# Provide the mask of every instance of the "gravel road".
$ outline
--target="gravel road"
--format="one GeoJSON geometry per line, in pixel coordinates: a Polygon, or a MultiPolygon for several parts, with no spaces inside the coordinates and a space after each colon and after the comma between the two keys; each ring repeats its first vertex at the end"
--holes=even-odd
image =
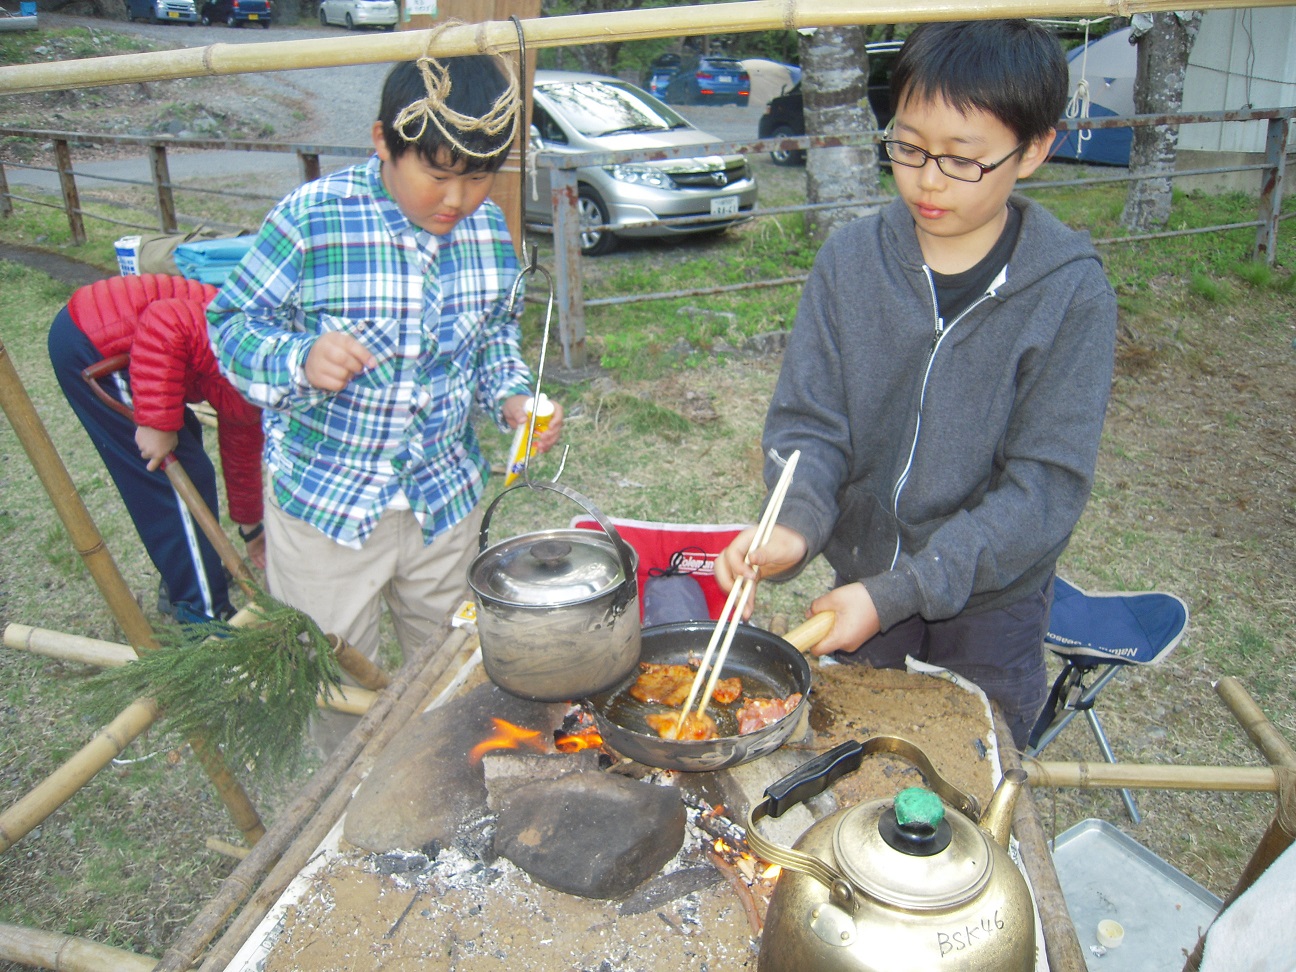
{"type": "MultiPolygon", "coordinates": [[[[290,70],[241,75],[233,86],[224,78],[213,79],[214,97],[245,97],[258,89],[288,97],[299,104],[307,117],[296,125],[281,118],[274,119],[279,140],[311,143],[318,146],[369,146],[372,121],[376,114],[379,94],[389,63],[290,70]]],[[[54,27],[76,26],[134,34],[162,44],[192,48],[216,45],[350,38],[358,45],[382,35],[314,24],[275,25],[268,29],[148,24],[41,13],[42,26],[54,27]]],[[[205,151],[168,153],[171,178],[179,184],[216,184],[278,199],[302,180],[296,158],[286,154],[205,151]]],[[[675,106],[686,118],[721,141],[754,141],[763,105],[787,84],[786,71],[768,62],[753,71],[753,92],[748,106],[675,106]]],[[[77,162],[76,171],[94,186],[93,176],[145,181],[151,179],[145,157],[117,161],[77,162]]],[[[15,168],[7,172],[10,183],[57,192],[57,176],[52,172],[15,168]]],[[[321,161],[325,172],[352,162],[354,158],[326,155],[321,161]]],[[[162,84],[155,91],[164,98],[162,84]]]]}
{"type": "MultiPolygon", "coordinates": [[[[292,93],[313,109],[310,138],[319,144],[368,145],[369,127],[376,112],[378,95],[388,64],[374,64],[271,72],[243,76],[250,83],[292,93]]],[[[170,24],[148,24],[41,13],[41,22],[52,27],[77,25],[135,34],[158,42],[191,48],[219,44],[239,44],[349,37],[360,43],[375,33],[366,31],[348,32],[338,27],[322,27],[317,24],[275,25],[268,30],[246,28],[232,29],[221,25],[188,27],[170,24]]],[[[752,95],[748,107],[724,106],[676,106],[677,110],[695,124],[722,140],[755,139],[757,124],[765,103],[787,83],[786,72],[766,61],[767,67],[754,72],[752,95]]]]}

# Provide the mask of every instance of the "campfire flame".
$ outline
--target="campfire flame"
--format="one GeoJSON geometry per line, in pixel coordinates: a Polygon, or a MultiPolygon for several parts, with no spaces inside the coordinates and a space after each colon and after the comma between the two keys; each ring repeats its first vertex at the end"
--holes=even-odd
{"type": "Polygon", "coordinates": [[[470,750],[468,759],[471,765],[477,765],[487,752],[502,749],[517,749],[524,745],[543,753],[549,752],[541,738],[541,731],[520,727],[498,718],[491,718],[496,730],[494,734],[484,739],[470,750]]]}
{"type": "Polygon", "coordinates": [[[598,749],[602,744],[603,740],[598,730],[591,727],[572,732],[554,732],[554,746],[559,753],[574,753],[589,749],[598,749]]]}

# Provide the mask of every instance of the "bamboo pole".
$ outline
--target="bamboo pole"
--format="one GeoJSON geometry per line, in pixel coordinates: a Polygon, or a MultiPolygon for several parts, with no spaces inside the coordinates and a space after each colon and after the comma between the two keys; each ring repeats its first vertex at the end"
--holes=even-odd
{"type": "MultiPolygon", "coordinates": [[[[524,40],[529,50],[585,44],[636,41],[663,37],[818,27],[1012,17],[1104,16],[1181,10],[1181,0],[888,0],[747,0],[729,3],[630,10],[522,20],[524,40]]],[[[447,28],[429,48],[431,32],[414,30],[357,37],[268,42],[239,45],[217,43],[206,47],[0,67],[0,94],[21,94],[114,84],[411,60],[426,51],[440,57],[491,51],[515,51],[518,45],[516,29],[510,21],[493,21],[447,28]]],[[[1198,9],[1231,9],[1290,5],[1288,0],[1203,0],[1198,9]]]]}
{"type": "Polygon", "coordinates": [[[1233,676],[1224,676],[1215,685],[1217,693],[1270,764],[1296,767],[1296,751],[1285,739],[1251,697],[1240,681],[1233,676]]]}
{"type": "MultiPolygon", "coordinates": [[[[120,667],[134,660],[137,656],[129,646],[11,622],[4,628],[2,642],[6,647],[26,651],[59,660],[72,661],[104,668],[120,667]]],[[[374,702],[376,691],[368,688],[344,685],[332,689],[328,698],[322,691],[317,698],[318,707],[353,715],[363,715],[374,702]]],[[[260,618],[256,612],[241,612],[242,616],[250,620],[260,618]]]]}
{"type": "Polygon", "coordinates": [[[119,667],[136,658],[135,652],[126,645],[10,622],[3,630],[3,644],[7,647],[65,661],[69,661],[101,668],[119,667]]]}
{"type": "Polygon", "coordinates": [[[222,563],[247,596],[252,597],[257,594],[257,587],[249,567],[222,529],[218,521],[176,456],[172,453],[163,459],[162,467],[169,481],[219,556],[222,563]]]}
{"type": "Polygon", "coordinates": [[[249,848],[232,844],[227,841],[214,837],[209,836],[204,843],[207,849],[240,861],[246,858],[250,852],[249,848]]]}
{"type": "Polygon", "coordinates": [[[110,610],[131,645],[146,649],[158,648],[152,629],[115,563],[55,448],[0,339],[0,403],[30,460],[75,548],[107,602],[110,610]]]}
{"type": "Polygon", "coordinates": [[[1201,791],[1277,792],[1277,776],[1271,767],[1225,767],[1182,765],[1070,762],[1045,762],[1029,760],[1023,764],[1032,786],[1060,788],[1136,788],[1201,791]]]}
{"type": "MultiPolygon", "coordinates": [[[[1053,862],[1053,857],[1036,809],[1031,787],[1020,788],[1012,820],[1012,830],[1018,841],[1023,864],[1029,878],[1045,940],[1044,944],[1050,972],[1087,972],[1087,966],[1053,862]]],[[[1020,755],[1014,747],[1006,745],[999,750],[1002,771],[1021,767],[1020,755]]],[[[996,734],[1000,740],[1012,740],[1000,706],[993,704],[992,713],[996,734]]]]}
{"type": "MultiPolygon", "coordinates": [[[[1215,684],[1217,693],[1247,733],[1249,737],[1270,763],[1290,770],[1296,768],[1296,753],[1262,711],[1239,680],[1227,675],[1215,684]]],[[[1293,819],[1292,794],[1280,791],[1278,808],[1234,886],[1222,903],[1221,914],[1256,881],[1278,857],[1289,849],[1296,838],[1296,823],[1293,819]]],[[[1203,957],[1208,929],[1201,934],[1183,968],[1183,972],[1196,972],[1203,957]]]]}
{"type": "MultiPolygon", "coordinates": [[[[21,381],[4,345],[0,339],[0,406],[14,429],[73,543],[130,644],[138,649],[149,650],[159,647],[150,625],[121,575],[21,381]]],[[[189,739],[190,744],[231,817],[249,842],[254,843],[264,832],[265,828],[245,791],[229,770],[219,750],[198,739],[189,739]]]]}
{"type": "Polygon", "coordinates": [[[267,874],[311,819],[318,815],[331,794],[341,791],[349,795],[360,780],[350,781],[362,753],[366,759],[359,764],[363,772],[413,711],[417,711],[426,698],[425,683],[439,678],[456,658],[461,658],[470,638],[464,629],[455,629],[438,645],[430,644],[408,659],[369,712],[317,772],[257,846],[240,863],[159,962],[156,972],[178,972],[192,968],[204,949],[267,874]],[[416,705],[407,705],[407,698],[415,700],[416,705]]]}
{"type": "Polygon", "coordinates": [[[101,731],[93,740],[0,815],[0,854],[5,851],[44,820],[92,778],[158,718],[159,709],[152,699],[139,699],[130,705],[101,731]]]}
{"type": "Polygon", "coordinates": [[[0,959],[39,968],[54,969],[60,972],[150,972],[156,965],[155,959],[81,938],[25,928],[0,922],[0,959]]]}

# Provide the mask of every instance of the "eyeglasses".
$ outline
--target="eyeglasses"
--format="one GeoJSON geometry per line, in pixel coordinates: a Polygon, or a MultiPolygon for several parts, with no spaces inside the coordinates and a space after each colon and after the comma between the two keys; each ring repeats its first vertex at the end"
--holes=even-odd
{"type": "Polygon", "coordinates": [[[985,174],[998,168],[1020,152],[1026,143],[1020,144],[1001,160],[989,164],[962,157],[950,155],[934,155],[915,145],[902,141],[884,138],[882,143],[888,156],[893,162],[906,167],[921,168],[930,160],[934,160],[942,173],[955,180],[973,183],[979,182],[985,174]]]}

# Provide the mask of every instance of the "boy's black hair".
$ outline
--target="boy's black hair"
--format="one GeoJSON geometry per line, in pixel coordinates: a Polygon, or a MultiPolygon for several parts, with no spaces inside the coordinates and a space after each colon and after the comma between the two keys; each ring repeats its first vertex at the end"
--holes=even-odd
{"type": "MultiPolygon", "coordinates": [[[[427,100],[429,92],[417,61],[397,63],[389,72],[383,86],[378,119],[382,125],[384,143],[394,159],[413,149],[429,164],[457,166],[463,161],[465,172],[498,171],[504,162],[512,143],[513,125],[507,126],[503,132],[492,134],[478,130],[462,131],[444,113],[437,115],[454,140],[449,139],[431,119],[422,119],[405,124],[404,131],[417,139],[408,142],[394,124],[405,107],[427,100]],[[459,145],[480,156],[464,153],[459,145]]],[[[438,59],[449,81],[449,91],[444,103],[451,111],[474,118],[482,118],[490,113],[509,86],[496,57],[484,54],[438,59]]]]}
{"type": "Polygon", "coordinates": [[[959,111],[978,109],[996,117],[1024,143],[1045,135],[1061,117],[1068,99],[1069,73],[1060,44],[1046,28],[1022,19],[921,24],[908,38],[897,57],[890,80],[893,104],[898,108],[907,97],[923,101],[938,98],[959,111]]]}

